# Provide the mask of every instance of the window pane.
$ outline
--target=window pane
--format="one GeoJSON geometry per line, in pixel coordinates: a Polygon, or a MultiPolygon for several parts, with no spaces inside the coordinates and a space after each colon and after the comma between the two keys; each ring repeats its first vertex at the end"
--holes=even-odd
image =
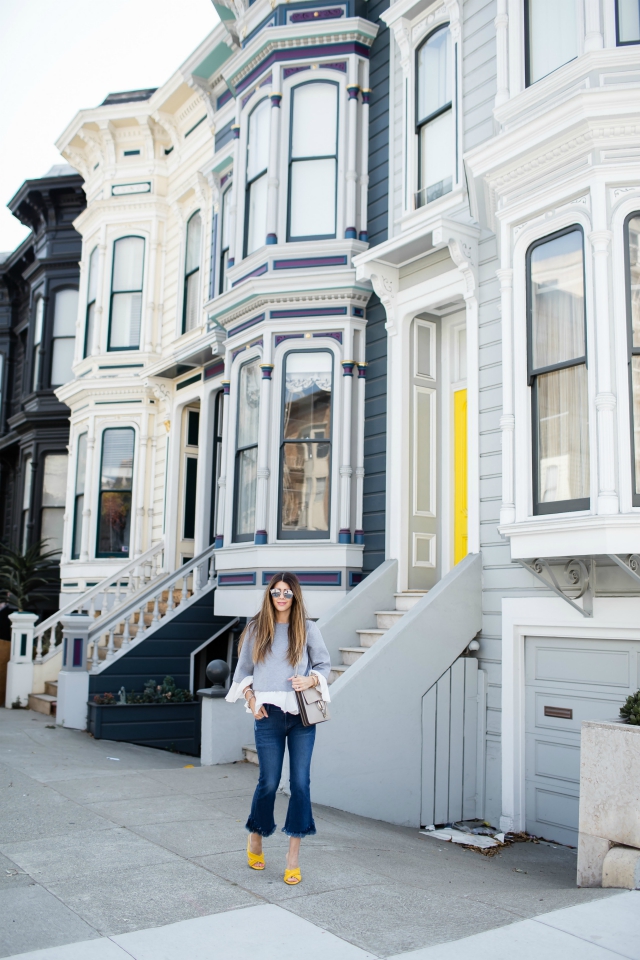
{"type": "Polygon", "coordinates": [[[187,227],[186,261],[185,272],[189,273],[199,267],[201,246],[201,217],[199,213],[195,213],[189,220],[187,227]]]}
{"type": "Polygon", "coordinates": [[[539,479],[538,502],[543,503],[589,498],[589,449],[587,393],[587,372],[584,363],[538,376],[537,383],[539,479]]]}
{"type": "Polygon", "coordinates": [[[89,259],[88,291],[87,296],[87,301],[91,302],[95,300],[97,295],[98,251],[97,246],[92,252],[89,259]]]}
{"type": "Polygon", "coordinates": [[[242,535],[254,534],[255,529],[255,514],[257,467],[257,446],[240,452],[237,456],[237,474],[236,478],[237,490],[237,502],[236,535],[242,535]]]}
{"type": "Polygon", "coordinates": [[[66,489],[68,458],[68,454],[55,454],[45,456],[44,475],[42,497],[42,506],[65,507],[66,489]]]}
{"type": "Polygon", "coordinates": [[[283,430],[284,440],[305,439],[321,440],[330,438],[331,418],[332,355],[325,351],[309,351],[288,354],[286,360],[284,426],[283,430]]]}
{"type": "Polygon", "coordinates": [[[529,82],[533,83],[552,72],[561,66],[577,57],[577,0],[528,0],[529,22],[529,82]]]}
{"type": "Polygon", "coordinates": [[[251,184],[247,200],[249,207],[247,243],[247,255],[265,245],[266,239],[267,193],[267,178],[266,174],[251,184]]]}
{"type": "Polygon", "coordinates": [[[312,531],[328,533],[329,527],[330,459],[330,446],[329,442],[321,443],[304,442],[284,444],[283,451],[282,511],[282,532],[312,531]]]}
{"type": "Polygon", "coordinates": [[[448,110],[421,128],[420,135],[421,139],[420,150],[421,163],[420,178],[421,196],[419,205],[430,202],[452,191],[453,155],[454,151],[453,110],[448,110]]]}
{"type": "Polygon", "coordinates": [[[195,535],[196,498],[197,472],[198,460],[194,457],[187,457],[185,469],[185,491],[183,535],[183,539],[194,539],[195,535]]]}
{"type": "Polygon", "coordinates": [[[194,446],[198,446],[199,440],[199,425],[200,415],[198,411],[190,410],[188,411],[187,430],[187,445],[194,446]]]}
{"type": "Polygon", "coordinates": [[[112,292],[142,290],[142,285],[144,250],[144,239],[136,237],[127,237],[116,241],[114,245],[114,260],[112,292]]]}
{"type": "Polygon", "coordinates": [[[224,251],[221,259],[220,274],[220,286],[219,293],[224,293],[228,288],[228,279],[227,274],[229,253],[228,249],[224,251]]]}
{"type": "Polygon", "coordinates": [[[221,240],[221,246],[223,250],[229,247],[230,212],[232,198],[231,194],[232,188],[230,188],[223,194],[222,203],[222,217],[221,240]]]}
{"type": "Polygon", "coordinates": [[[36,309],[34,335],[34,345],[40,344],[42,336],[43,321],[44,315],[44,302],[43,298],[39,298],[37,302],[36,309]]]}
{"type": "Polygon", "coordinates": [[[200,272],[197,270],[187,277],[185,285],[185,331],[193,330],[198,325],[198,294],[199,278],[200,272]]]}
{"type": "Polygon", "coordinates": [[[632,356],[631,362],[633,417],[633,428],[634,450],[635,461],[634,468],[634,493],[640,493],[640,356],[632,356]]]}
{"type": "Polygon", "coordinates": [[[100,514],[99,521],[98,554],[112,554],[128,556],[129,546],[131,499],[131,493],[125,492],[103,492],[100,497],[100,514]]]}
{"type": "Polygon", "coordinates": [[[618,24],[619,42],[623,43],[628,42],[638,42],[640,39],[640,5],[637,0],[618,0],[617,4],[618,24]]]}
{"type": "Polygon", "coordinates": [[[139,347],[140,335],[142,297],[141,293],[120,293],[114,295],[112,299],[111,325],[110,332],[110,348],[135,348],[139,347]]]}
{"type": "Polygon", "coordinates": [[[87,434],[83,432],[78,439],[76,471],[76,480],[75,495],[83,494],[85,489],[86,462],[87,446],[87,434]]]}
{"type": "Polygon", "coordinates": [[[32,460],[31,456],[25,457],[23,468],[23,510],[28,510],[30,506],[32,479],[32,460]]]}
{"type": "Polygon", "coordinates": [[[336,228],[336,161],[332,159],[300,161],[291,164],[290,233],[292,237],[325,236],[335,236],[336,228]]]}
{"type": "Polygon", "coordinates": [[[291,158],[295,158],[334,155],[337,151],[337,110],[338,104],[337,95],[338,89],[335,84],[321,82],[304,84],[295,88],[293,93],[291,158]]]}
{"type": "Polygon", "coordinates": [[[90,356],[92,351],[95,333],[95,303],[91,303],[87,309],[87,313],[85,335],[85,340],[84,357],[90,356]]]}
{"type": "Polygon", "coordinates": [[[84,495],[80,495],[75,498],[74,517],[73,547],[72,552],[72,559],[79,559],[81,554],[83,523],[84,495]]]}
{"type": "Polygon", "coordinates": [[[237,447],[241,448],[258,443],[260,389],[259,368],[258,360],[241,367],[240,376],[238,402],[238,424],[237,447]]]}
{"type": "Polygon", "coordinates": [[[75,337],[75,330],[77,317],[78,297],[78,290],[67,289],[57,292],[55,299],[54,322],[54,328],[53,333],[54,337],[75,337]]]}
{"type": "Polygon", "coordinates": [[[429,38],[418,51],[418,121],[427,117],[446,104],[452,101],[451,43],[449,29],[445,28],[438,31],[429,38]]]}
{"type": "Polygon", "coordinates": [[[51,386],[58,386],[66,383],[73,379],[72,366],[74,358],[75,348],[75,338],[66,337],[55,339],[53,343],[52,368],[51,375],[51,386]]]}
{"type": "Polygon", "coordinates": [[[640,347],[640,216],[630,219],[628,226],[628,237],[629,253],[630,275],[629,279],[630,285],[632,336],[633,347],[640,347]]]}
{"type": "Polygon", "coordinates": [[[106,429],[103,434],[101,474],[101,490],[131,490],[132,482],[134,442],[134,432],[130,427],[120,429],[106,429]]]}
{"type": "Polygon", "coordinates": [[[537,369],[585,356],[583,251],[581,231],[575,230],[535,247],[530,254],[533,368],[537,369]]]}
{"type": "Polygon", "coordinates": [[[269,130],[271,105],[268,99],[262,102],[251,114],[249,122],[249,133],[247,155],[247,180],[251,180],[259,173],[267,168],[269,153],[269,130]]]}
{"type": "Polygon", "coordinates": [[[63,529],[64,521],[64,507],[56,508],[51,507],[42,509],[41,516],[41,527],[40,536],[41,540],[46,541],[43,545],[42,551],[44,553],[51,551],[61,552],[62,548],[63,529]]]}

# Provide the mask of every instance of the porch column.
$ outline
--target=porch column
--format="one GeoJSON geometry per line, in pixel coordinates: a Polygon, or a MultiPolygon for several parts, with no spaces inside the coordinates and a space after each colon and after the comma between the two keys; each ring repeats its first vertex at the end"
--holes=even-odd
{"type": "Polygon", "coordinates": [[[83,257],[78,264],[79,268],[79,273],[78,308],[75,326],[76,335],[75,336],[73,365],[79,363],[83,358],[84,353],[85,329],[87,308],[88,276],[88,261],[83,257]]]}
{"type": "Polygon", "coordinates": [[[158,223],[156,218],[152,221],[149,256],[149,263],[147,287],[146,308],[143,313],[143,319],[140,332],[140,352],[142,353],[153,350],[153,338],[155,307],[156,281],[158,251],[160,245],[158,241],[158,223]]]}
{"type": "Polygon", "coordinates": [[[509,524],[515,522],[514,479],[514,434],[515,424],[513,400],[513,364],[512,319],[513,269],[498,269],[496,273],[501,285],[501,313],[503,392],[503,411],[500,421],[502,444],[502,503],[500,513],[500,524],[509,524]]]}
{"type": "MultiPolygon", "coordinates": [[[[227,471],[229,434],[228,435],[230,381],[226,379],[221,381],[224,396],[223,405],[223,420],[221,466],[220,475],[218,481],[218,498],[216,518],[217,531],[215,537],[215,548],[221,548],[224,544],[224,530],[226,522],[225,510],[226,506],[226,475],[227,471]]],[[[230,367],[230,359],[227,359],[227,367],[230,367]]]]}
{"type": "Polygon", "coordinates": [[[356,463],[356,528],[354,534],[354,544],[364,544],[363,516],[363,489],[365,471],[364,466],[364,427],[366,372],[367,363],[360,360],[357,364],[358,375],[357,396],[357,440],[356,463]]]}
{"type": "MultiPolygon", "coordinates": [[[[593,251],[594,267],[596,349],[595,353],[597,390],[596,396],[598,453],[598,486],[597,513],[609,515],[619,512],[618,496],[616,491],[615,428],[616,396],[612,393],[609,276],[609,251],[612,235],[610,231],[603,229],[592,232],[589,236],[593,251]]],[[[597,223],[598,204],[594,197],[594,219],[597,223]]]]}
{"type": "MultiPolygon", "coordinates": [[[[278,197],[279,182],[278,175],[278,151],[279,147],[281,104],[282,94],[278,92],[273,92],[270,98],[272,107],[269,140],[269,155],[267,181],[268,186],[267,205],[267,228],[266,245],[277,245],[278,197]]],[[[278,84],[280,72],[278,68],[274,68],[274,74],[273,81],[274,85],[278,84]]]]}
{"type": "MultiPolygon", "coordinates": [[[[364,242],[368,242],[368,186],[369,182],[368,165],[369,105],[371,93],[371,88],[366,87],[361,90],[362,100],[361,116],[362,120],[361,129],[361,163],[360,186],[360,228],[358,239],[364,242]]],[[[364,69],[366,78],[365,82],[368,82],[369,64],[367,60],[364,69]]]]}
{"type": "Polygon", "coordinates": [[[347,161],[346,184],[346,220],[345,239],[357,239],[356,218],[357,167],[357,139],[358,99],[359,87],[357,81],[357,61],[352,60],[349,67],[350,75],[347,87],[348,98],[347,117],[348,124],[347,131],[347,161]]]}
{"type": "MultiPolygon", "coordinates": [[[[340,469],[340,520],[339,543],[351,543],[351,478],[352,474],[351,457],[351,433],[353,378],[354,360],[346,360],[342,362],[343,380],[343,402],[342,421],[343,425],[342,448],[342,459],[340,469]]],[[[351,348],[352,340],[352,333],[348,330],[345,346],[351,348]]]]}
{"type": "Polygon", "coordinates": [[[198,459],[196,489],[196,514],[194,548],[194,556],[199,555],[209,544],[211,497],[206,495],[210,490],[209,483],[212,475],[213,437],[212,421],[215,398],[215,388],[207,390],[201,401],[198,444],[198,459]]]}
{"type": "Polygon", "coordinates": [[[256,510],[254,543],[259,544],[264,544],[268,543],[267,522],[269,478],[270,474],[269,465],[269,431],[271,423],[271,380],[273,368],[271,361],[271,337],[265,337],[263,361],[260,365],[262,373],[260,400],[256,499],[256,510]]]}
{"type": "Polygon", "coordinates": [[[584,50],[585,52],[602,49],[604,45],[600,19],[600,0],[585,0],[584,8],[585,10],[585,33],[584,50]]]}
{"type": "Polygon", "coordinates": [[[85,475],[84,496],[80,560],[84,562],[89,561],[89,539],[92,511],[91,507],[93,500],[95,486],[94,475],[95,423],[95,416],[90,417],[87,439],[86,466],[85,475]]]}

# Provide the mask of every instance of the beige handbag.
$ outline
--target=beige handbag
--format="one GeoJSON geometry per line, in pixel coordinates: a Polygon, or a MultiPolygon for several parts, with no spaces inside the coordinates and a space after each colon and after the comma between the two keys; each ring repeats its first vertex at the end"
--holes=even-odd
{"type": "MultiPolygon", "coordinates": [[[[327,721],[330,717],[325,700],[324,702],[319,685],[311,688],[300,691],[295,691],[300,716],[303,725],[308,726],[327,721]]],[[[301,660],[296,671],[296,675],[307,675],[300,673],[301,660]]]]}

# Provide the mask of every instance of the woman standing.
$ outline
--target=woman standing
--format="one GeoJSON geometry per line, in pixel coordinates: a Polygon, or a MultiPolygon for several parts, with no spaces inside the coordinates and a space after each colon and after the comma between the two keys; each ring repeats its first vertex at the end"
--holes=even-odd
{"type": "Polygon", "coordinates": [[[264,870],[265,860],[262,849],[262,838],[271,836],[275,830],[274,807],[276,792],[279,786],[286,742],[289,750],[290,768],[290,799],[283,832],[290,837],[284,881],[292,886],[302,881],[298,860],[301,837],[316,834],[310,799],[310,766],[315,737],[315,725],[304,726],[299,715],[295,692],[319,686],[324,700],[330,701],[327,682],[331,667],[329,655],[317,626],[307,618],[300,583],[294,573],[278,573],[273,576],[266,590],[259,613],[250,620],[241,638],[234,680],[226,699],[232,702],[243,696],[255,720],[255,737],[260,773],[246,827],[249,832],[247,855],[249,866],[257,870],[264,870]]]}

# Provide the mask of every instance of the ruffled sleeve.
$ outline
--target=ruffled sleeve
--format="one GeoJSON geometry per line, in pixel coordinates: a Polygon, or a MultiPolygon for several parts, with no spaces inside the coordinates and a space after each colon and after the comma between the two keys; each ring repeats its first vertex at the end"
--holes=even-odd
{"type": "Polygon", "coordinates": [[[244,694],[245,689],[253,684],[253,676],[247,676],[237,682],[233,682],[225,698],[226,701],[230,702],[234,702],[240,699],[245,699],[244,694]]]}

